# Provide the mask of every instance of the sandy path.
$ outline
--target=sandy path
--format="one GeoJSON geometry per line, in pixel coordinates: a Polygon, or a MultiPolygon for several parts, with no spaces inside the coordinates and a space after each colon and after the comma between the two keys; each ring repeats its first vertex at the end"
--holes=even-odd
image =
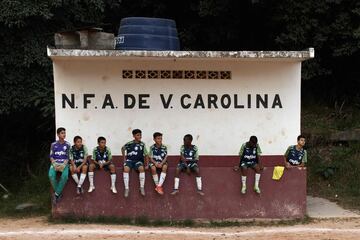
{"type": "Polygon", "coordinates": [[[276,226],[266,227],[258,226],[246,227],[206,228],[170,227],[144,227],[121,225],[81,224],[56,224],[48,223],[45,217],[39,217],[37,218],[15,219],[0,219],[0,239],[9,240],[14,240],[25,239],[29,240],[36,239],[45,239],[49,240],[56,239],[84,239],[89,240],[110,239],[126,239],[159,240],[172,239],[176,240],[185,239],[195,239],[199,240],[208,239],[255,239],[259,240],[272,239],[282,240],[303,239],[321,239],[325,240],[344,239],[360,239],[360,219],[346,219],[318,220],[310,224],[290,226],[276,226]]]}

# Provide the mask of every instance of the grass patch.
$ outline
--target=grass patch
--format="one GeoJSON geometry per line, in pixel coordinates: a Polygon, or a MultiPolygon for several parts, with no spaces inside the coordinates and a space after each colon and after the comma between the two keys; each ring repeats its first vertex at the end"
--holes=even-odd
{"type": "Polygon", "coordinates": [[[332,132],[360,128],[360,109],[348,109],[340,111],[335,111],[327,108],[311,110],[310,109],[303,111],[302,122],[302,132],[310,136],[307,143],[309,159],[308,164],[308,194],[329,199],[338,203],[343,207],[356,210],[360,210],[360,141],[349,141],[344,144],[336,144],[336,142],[330,142],[328,138],[332,132]]]}
{"type": "Polygon", "coordinates": [[[0,202],[0,217],[20,217],[37,216],[50,214],[51,204],[49,194],[50,184],[48,178],[46,174],[35,178],[32,178],[24,182],[24,184],[16,191],[12,191],[8,198],[1,197],[0,202]],[[16,210],[16,207],[20,204],[24,203],[31,203],[36,205],[36,206],[28,208],[21,210],[16,210]]]}
{"type": "Polygon", "coordinates": [[[210,227],[234,227],[253,226],[262,226],[266,227],[277,226],[282,226],[304,224],[308,224],[314,221],[306,215],[304,218],[284,220],[255,220],[255,219],[247,221],[248,220],[240,221],[209,221],[211,222],[205,226],[210,227]]]}

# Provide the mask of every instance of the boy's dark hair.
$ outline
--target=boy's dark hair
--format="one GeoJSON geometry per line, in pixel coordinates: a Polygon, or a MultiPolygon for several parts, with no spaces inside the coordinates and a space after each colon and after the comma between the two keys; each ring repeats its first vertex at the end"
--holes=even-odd
{"type": "Polygon", "coordinates": [[[75,136],[73,140],[74,142],[74,144],[77,140],[81,139],[81,140],[83,139],[79,136],[75,136]]]}
{"type": "Polygon", "coordinates": [[[99,138],[98,136],[97,142],[100,143],[100,141],[105,140],[106,141],[105,137],[100,136],[99,138]]]}
{"type": "Polygon", "coordinates": [[[56,132],[58,133],[56,134],[60,134],[62,131],[66,131],[66,129],[62,127],[59,127],[56,132]]]}
{"type": "Polygon", "coordinates": [[[132,135],[135,135],[139,133],[141,134],[143,132],[139,129],[135,129],[132,131],[132,135]]]}
{"type": "Polygon", "coordinates": [[[155,138],[163,135],[163,134],[159,132],[155,132],[153,135],[154,140],[155,138]]]}
{"type": "Polygon", "coordinates": [[[251,136],[249,140],[251,143],[256,144],[258,143],[258,140],[256,136],[251,136]]]}
{"type": "Polygon", "coordinates": [[[306,139],[305,138],[305,136],[301,134],[297,137],[297,141],[298,141],[302,138],[306,139]]]}
{"type": "Polygon", "coordinates": [[[193,136],[190,134],[186,134],[183,139],[186,140],[184,139],[189,139],[191,142],[193,140],[193,136]]]}

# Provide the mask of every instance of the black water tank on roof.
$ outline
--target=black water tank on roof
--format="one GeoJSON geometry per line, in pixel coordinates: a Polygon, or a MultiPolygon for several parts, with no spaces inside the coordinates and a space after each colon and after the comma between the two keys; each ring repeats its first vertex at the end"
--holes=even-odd
{"type": "Polygon", "coordinates": [[[115,39],[115,49],[124,50],[180,50],[180,46],[175,21],[170,19],[155,18],[135,17],[130,17],[128,18],[122,18],[120,25],[118,35],[115,39]]]}

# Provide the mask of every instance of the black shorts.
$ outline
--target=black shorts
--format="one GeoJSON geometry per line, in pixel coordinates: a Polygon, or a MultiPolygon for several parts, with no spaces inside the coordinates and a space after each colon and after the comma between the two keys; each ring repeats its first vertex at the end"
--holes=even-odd
{"type": "Polygon", "coordinates": [[[241,161],[240,163],[240,167],[245,168],[255,168],[255,166],[259,163],[256,161],[241,161]]]}
{"type": "MultiPolygon", "coordinates": [[[[104,165],[103,168],[105,171],[110,171],[110,170],[109,166],[113,163],[111,161],[108,165],[104,165]]],[[[98,164],[94,163],[97,170],[100,170],[100,166],[98,164]]]]}
{"type": "Polygon", "coordinates": [[[144,166],[144,163],[142,161],[138,161],[126,160],[124,164],[124,166],[126,166],[130,168],[131,169],[136,169],[134,170],[138,171],[139,167],[144,166]]]}
{"type": "MultiPolygon", "coordinates": [[[[154,165],[151,161],[149,164],[150,169],[152,166],[155,166],[155,163],[154,165]]],[[[166,161],[163,165],[163,166],[168,164],[166,161]]],[[[160,163],[162,162],[158,162],[156,163],[160,163]]],[[[161,169],[160,167],[159,169],[161,169]]]]}
{"type": "Polygon", "coordinates": [[[178,163],[177,168],[181,170],[181,171],[185,171],[188,167],[193,173],[198,167],[198,166],[197,162],[191,161],[193,162],[182,162],[178,163]]]}
{"type": "MultiPolygon", "coordinates": [[[[83,163],[81,162],[75,162],[75,166],[78,167],[83,163]]],[[[87,160],[84,165],[88,165],[88,164],[87,160]]]]}

